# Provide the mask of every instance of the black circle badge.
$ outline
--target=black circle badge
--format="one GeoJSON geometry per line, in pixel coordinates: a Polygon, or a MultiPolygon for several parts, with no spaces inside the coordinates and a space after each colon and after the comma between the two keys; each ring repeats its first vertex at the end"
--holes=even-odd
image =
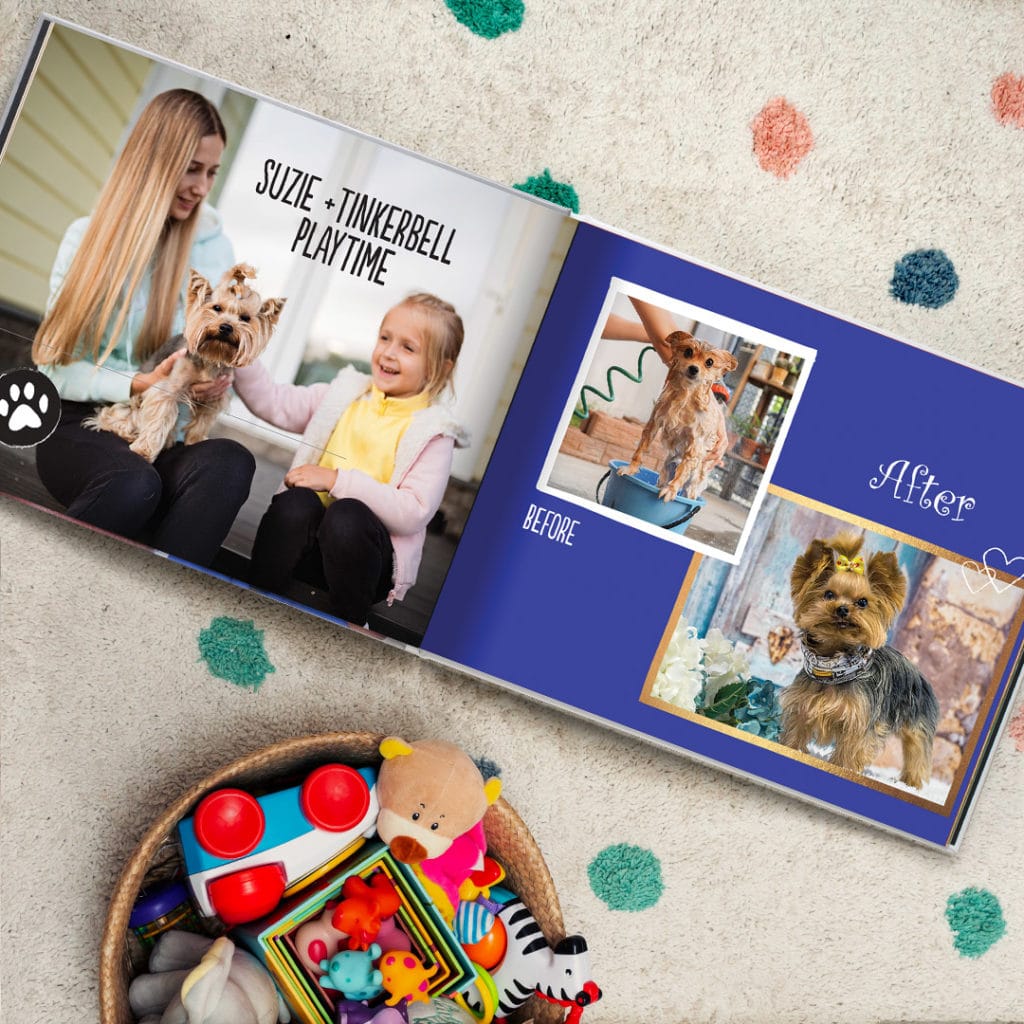
{"type": "Polygon", "coordinates": [[[60,421],[61,405],[57,389],[49,377],[37,370],[29,368],[20,368],[0,374],[0,443],[10,447],[25,448],[35,446],[48,438],[60,421]]]}

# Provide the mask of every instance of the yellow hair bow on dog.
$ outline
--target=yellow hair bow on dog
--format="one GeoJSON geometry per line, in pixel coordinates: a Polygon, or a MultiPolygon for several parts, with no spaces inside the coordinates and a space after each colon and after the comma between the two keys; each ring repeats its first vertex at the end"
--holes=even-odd
{"type": "Polygon", "coordinates": [[[838,555],[836,559],[836,564],[835,568],[837,572],[842,572],[847,571],[863,575],[865,570],[865,565],[863,557],[858,555],[854,559],[850,559],[842,555],[838,555]]]}

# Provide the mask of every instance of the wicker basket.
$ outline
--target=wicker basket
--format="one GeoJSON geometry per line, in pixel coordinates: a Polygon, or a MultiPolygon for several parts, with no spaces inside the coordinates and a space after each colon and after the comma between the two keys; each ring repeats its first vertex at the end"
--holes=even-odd
{"type": "MultiPolygon", "coordinates": [[[[383,736],[377,734],[338,732],[282,741],[243,757],[194,785],[161,815],[144,836],[117,881],[102,937],[99,992],[101,1024],[134,1024],[127,996],[132,967],[126,946],[129,919],[134,902],[159,852],[166,849],[177,825],[209,791],[225,786],[270,786],[281,777],[301,773],[327,761],[340,761],[357,767],[380,764],[378,745],[383,736]]],[[[500,798],[487,812],[483,822],[490,852],[507,870],[507,886],[524,900],[552,945],[565,936],[558,897],[541,852],[521,818],[505,800],[500,798]]],[[[560,1008],[534,999],[527,1005],[537,1021],[551,1022],[563,1020],[560,1008]]]]}

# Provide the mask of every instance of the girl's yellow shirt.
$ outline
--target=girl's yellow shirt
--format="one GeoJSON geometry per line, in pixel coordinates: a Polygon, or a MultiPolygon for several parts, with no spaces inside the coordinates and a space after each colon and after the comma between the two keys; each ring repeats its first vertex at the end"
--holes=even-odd
{"type": "MultiPolygon", "coordinates": [[[[331,469],[358,469],[382,483],[389,483],[393,474],[397,447],[414,414],[430,406],[430,395],[426,392],[403,398],[388,397],[373,384],[368,394],[350,404],[339,419],[331,435],[319,465],[331,469]]],[[[321,492],[321,497],[326,505],[333,500],[330,495],[321,492]]]]}

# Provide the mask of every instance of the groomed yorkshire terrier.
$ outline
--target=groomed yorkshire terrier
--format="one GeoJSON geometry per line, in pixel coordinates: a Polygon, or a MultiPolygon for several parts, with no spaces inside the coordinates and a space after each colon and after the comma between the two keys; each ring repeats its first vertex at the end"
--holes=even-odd
{"type": "Polygon", "coordinates": [[[728,445],[724,414],[713,393],[712,387],[738,365],[735,357],[723,350],[712,348],[684,331],[676,331],[664,339],[673,351],[667,377],[630,463],[618,469],[619,475],[634,475],[640,467],[643,456],[659,434],[670,453],[659,475],[659,497],[666,502],[674,501],[681,489],[688,499],[696,499],[705,490],[710,472],[722,457],[728,445]]]}
{"type": "Polygon", "coordinates": [[[859,554],[864,538],[845,533],[829,541],[815,539],[792,568],[791,588],[796,624],[801,632],[804,667],[779,697],[782,708],[781,743],[803,751],[810,742],[834,746],[831,763],[859,773],[875,760],[889,734],[897,734],[902,742],[903,764],[900,781],[919,789],[931,778],[933,740],[939,717],[939,705],[929,682],[903,654],[886,644],[888,631],[905,601],[907,585],[893,552],[876,552],[866,560],[859,554]]]}
{"type": "Polygon", "coordinates": [[[264,300],[244,282],[255,277],[255,270],[247,264],[238,264],[227,271],[215,289],[199,272],[191,269],[187,286],[184,335],[173,338],[140,367],[147,372],[184,344],[187,353],[176,361],[166,383],[151,387],[128,401],[102,407],[82,424],[90,429],[111,431],[130,443],[130,449],[151,462],[173,443],[179,404],[190,405],[192,414],[184,433],[184,444],[193,444],[205,440],[214,421],[230,400],[226,393],[217,401],[200,404],[191,399],[190,390],[195,383],[210,381],[253,362],[265,350],[286,300],[279,298],[264,300]]]}

